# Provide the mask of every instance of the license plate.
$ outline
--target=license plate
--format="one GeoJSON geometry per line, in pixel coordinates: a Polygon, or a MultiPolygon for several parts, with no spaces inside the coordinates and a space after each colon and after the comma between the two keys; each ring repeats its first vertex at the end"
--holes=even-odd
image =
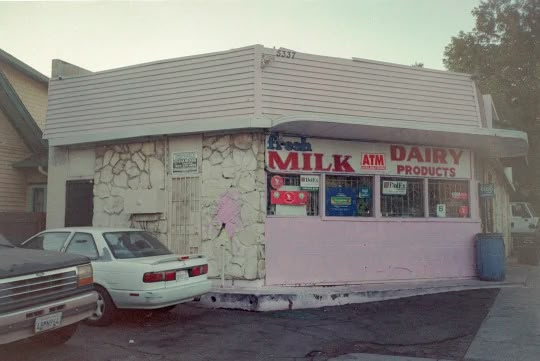
{"type": "Polygon", "coordinates": [[[62,313],[60,312],[43,316],[39,317],[35,319],[35,332],[37,333],[56,328],[60,326],[61,324],[62,317],[62,313]]]}
{"type": "Polygon", "coordinates": [[[189,279],[189,276],[188,271],[183,270],[181,271],[177,271],[176,276],[176,280],[179,281],[184,281],[189,279]]]}

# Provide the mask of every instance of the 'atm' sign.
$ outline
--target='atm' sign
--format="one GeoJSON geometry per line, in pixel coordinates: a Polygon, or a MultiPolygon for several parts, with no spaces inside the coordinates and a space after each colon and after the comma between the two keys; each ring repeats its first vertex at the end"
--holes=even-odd
{"type": "Polygon", "coordinates": [[[361,169],[376,170],[386,170],[386,166],[385,155],[384,153],[362,153],[362,156],[361,169]]]}

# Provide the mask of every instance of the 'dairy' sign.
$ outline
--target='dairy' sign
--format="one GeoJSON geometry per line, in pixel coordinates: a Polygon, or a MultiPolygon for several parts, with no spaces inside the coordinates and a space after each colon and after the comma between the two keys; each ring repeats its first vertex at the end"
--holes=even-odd
{"type": "Polygon", "coordinates": [[[358,142],[286,137],[280,137],[276,135],[268,135],[266,141],[266,164],[268,169],[278,172],[342,173],[361,174],[376,174],[400,176],[413,176],[433,178],[471,179],[471,152],[460,148],[419,146],[358,142]]]}

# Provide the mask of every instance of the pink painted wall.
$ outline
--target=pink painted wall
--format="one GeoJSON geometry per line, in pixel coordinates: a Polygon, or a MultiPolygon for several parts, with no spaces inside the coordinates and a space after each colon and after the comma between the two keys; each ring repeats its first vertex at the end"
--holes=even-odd
{"type": "Polygon", "coordinates": [[[474,245],[473,239],[475,234],[480,232],[480,222],[473,220],[427,220],[423,219],[405,220],[395,220],[377,219],[370,220],[334,219],[322,219],[318,217],[300,217],[294,218],[266,217],[266,285],[287,284],[301,284],[328,283],[332,284],[400,280],[467,278],[475,276],[474,245]]]}

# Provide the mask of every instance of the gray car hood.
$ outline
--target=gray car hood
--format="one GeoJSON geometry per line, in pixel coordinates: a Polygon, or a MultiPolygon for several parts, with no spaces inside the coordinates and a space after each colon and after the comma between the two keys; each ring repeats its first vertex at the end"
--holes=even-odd
{"type": "Polygon", "coordinates": [[[47,271],[89,263],[90,261],[87,257],[50,251],[37,250],[5,247],[0,245],[0,279],[47,271]]]}

